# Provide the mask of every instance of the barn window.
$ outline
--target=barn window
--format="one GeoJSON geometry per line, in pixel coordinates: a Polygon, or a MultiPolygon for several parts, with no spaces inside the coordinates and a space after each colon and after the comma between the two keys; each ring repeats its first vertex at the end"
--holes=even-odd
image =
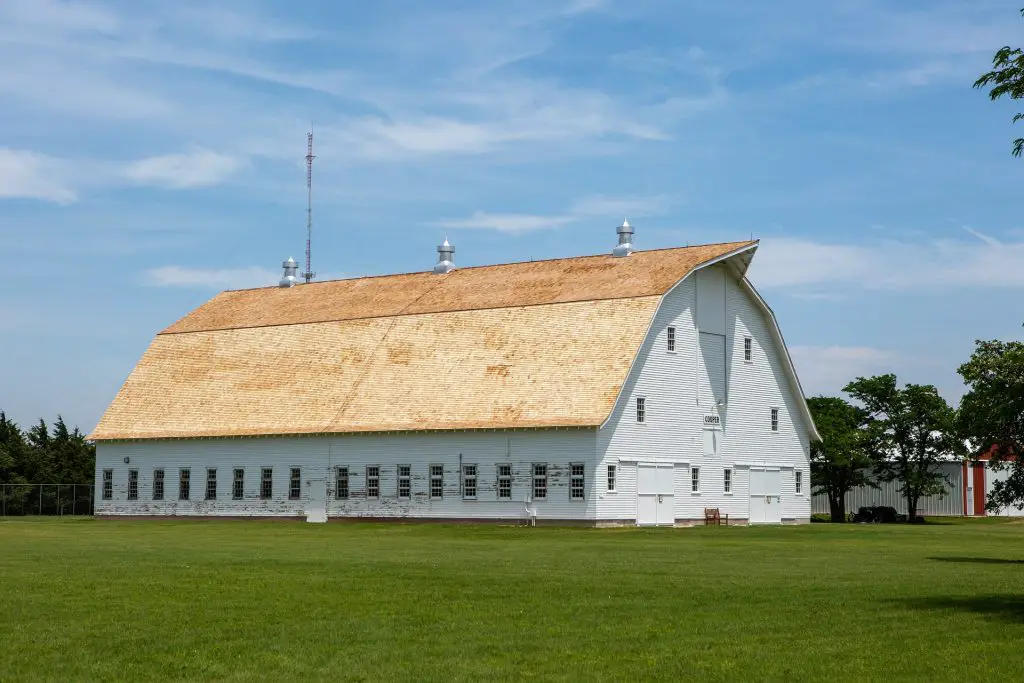
{"type": "Polygon", "coordinates": [[[692,493],[700,493],[700,467],[692,467],[691,470],[691,489],[692,493]]]}
{"type": "Polygon", "coordinates": [[[344,466],[337,468],[336,477],[336,498],[340,500],[344,500],[349,498],[349,468],[344,466]]]}
{"type": "Polygon", "coordinates": [[[179,470],[179,500],[190,500],[190,470],[186,468],[179,470]]]}
{"type": "Polygon", "coordinates": [[[732,492],[732,469],[725,469],[723,473],[723,491],[728,494],[732,492]]]}
{"type": "Polygon", "coordinates": [[[542,500],[546,498],[548,484],[547,469],[547,464],[533,464],[533,498],[542,500]]]}
{"type": "Polygon", "coordinates": [[[646,402],[644,397],[636,397],[636,419],[637,423],[644,423],[646,415],[646,402]]]}
{"type": "Polygon", "coordinates": [[[752,360],[752,339],[749,337],[744,337],[744,361],[748,362],[752,360]]]}
{"type": "Polygon", "coordinates": [[[217,470],[212,468],[207,470],[207,476],[205,498],[207,500],[216,500],[217,496],[217,470]]]}
{"type": "Polygon", "coordinates": [[[667,351],[671,352],[675,352],[676,348],[676,328],[670,325],[667,329],[667,351]]]}
{"type": "Polygon", "coordinates": [[[244,496],[244,468],[235,468],[233,474],[232,497],[235,500],[241,500],[244,496]]]}
{"type": "Polygon", "coordinates": [[[398,497],[407,499],[411,497],[411,465],[398,465],[398,497]]]}
{"type": "Polygon", "coordinates": [[[497,466],[498,484],[498,499],[511,499],[512,491],[512,468],[510,464],[500,464],[497,466]]]}
{"type": "Polygon", "coordinates": [[[260,498],[266,500],[273,498],[273,468],[262,468],[261,473],[260,498]]]}
{"type": "Polygon", "coordinates": [[[134,469],[129,471],[128,486],[128,500],[138,500],[138,469],[134,469]]]}
{"type": "Polygon", "coordinates": [[[366,469],[366,492],[367,498],[379,498],[380,492],[380,466],[368,466],[366,469]]]}
{"type": "Polygon", "coordinates": [[[585,468],[583,463],[574,463],[570,465],[570,500],[583,500],[585,497],[585,468]]]}
{"type": "Polygon", "coordinates": [[[463,466],[463,496],[467,499],[475,499],[477,495],[477,465],[473,464],[468,464],[463,466]]]}
{"type": "Polygon", "coordinates": [[[103,481],[102,498],[105,500],[111,500],[113,496],[113,469],[105,469],[103,472],[103,481]]]}
{"type": "Polygon", "coordinates": [[[779,408],[771,408],[770,418],[772,431],[779,431],[779,408]]]}
{"type": "Polygon", "coordinates": [[[443,465],[430,465],[430,497],[432,498],[439,499],[443,497],[444,483],[444,472],[443,465]]]}
{"type": "Polygon", "coordinates": [[[616,465],[607,465],[607,492],[616,492],[616,465]]]}
{"type": "Polygon", "coordinates": [[[289,498],[291,500],[299,500],[301,497],[301,468],[290,468],[290,475],[289,498]]]}
{"type": "Polygon", "coordinates": [[[798,496],[802,494],[802,471],[796,469],[795,474],[795,492],[798,496]]]}
{"type": "Polygon", "coordinates": [[[154,501],[164,500],[164,469],[155,469],[153,473],[153,492],[152,497],[154,501]]]}

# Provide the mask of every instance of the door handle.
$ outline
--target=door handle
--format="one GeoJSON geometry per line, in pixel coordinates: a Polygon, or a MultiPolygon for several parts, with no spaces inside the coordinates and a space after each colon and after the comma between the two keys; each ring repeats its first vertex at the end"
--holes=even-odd
{"type": "Polygon", "coordinates": [[[663,494],[658,494],[658,501],[657,501],[659,504],[663,502],[663,494]]]}

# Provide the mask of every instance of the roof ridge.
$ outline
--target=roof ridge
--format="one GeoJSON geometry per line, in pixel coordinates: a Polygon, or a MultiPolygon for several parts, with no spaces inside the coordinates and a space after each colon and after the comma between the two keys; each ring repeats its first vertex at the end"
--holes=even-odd
{"type": "MultiPolygon", "coordinates": [[[[535,259],[468,266],[458,266],[453,272],[520,265],[534,263],[549,263],[557,261],[569,261],[603,257],[618,258],[608,252],[604,253],[542,259],[535,259]]],[[[347,278],[338,278],[298,284],[297,286],[306,287],[312,285],[323,285],[340,282],[420,275],[433,275],[432,270],[428,270],[360,276],[347,278]]],[[[701,244],[688,244],[684,246],[668,247],[640,250],[634,250],[632,254],[643,254],[657,252],[694,249],[704,247],[727,245],[742,245],[758,243],[760,240],[741,240],[728,242],[716,242],[701,244]]],[[[266,289],[276,289],[279,285],[264,285],[266,286],[223,290],[221,293],[255,291],[266,289]]]]}

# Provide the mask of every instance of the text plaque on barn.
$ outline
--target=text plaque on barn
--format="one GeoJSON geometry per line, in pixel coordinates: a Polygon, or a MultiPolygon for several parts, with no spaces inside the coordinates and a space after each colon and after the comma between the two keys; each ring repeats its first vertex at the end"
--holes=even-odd
{"type": "Polygon", "coordinates": [[[714,414],[705,414],[703,417],[703,425],[706,427],[721,427],[721,416],[714,414]]]}

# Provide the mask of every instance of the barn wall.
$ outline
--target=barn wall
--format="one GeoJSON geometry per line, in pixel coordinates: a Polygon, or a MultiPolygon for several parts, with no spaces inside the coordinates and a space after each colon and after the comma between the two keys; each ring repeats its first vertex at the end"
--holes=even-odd
{"type": "MultiPolygon", "coordinates": [[[[962,489],[963,483],[962,465],[958,462],[942,464],[942,473],[946,476],[948,483],[947,491],[941,496],[928,496],[920,500],[918,514],[926,516],[960,516],[964,514],[962,489]]],[[[846,511],[855,513],[860,507],[887,506],[895,508],[899,514],[907,514],[906,501],[899,492],[900,483],[894,482],[879,482],[878,488],[868,486],[858,487],[850,491],[845,497],[846,511]]],[[[828,498],[824,493],[813,495],[813,513],[818,514],[830,514],[828,498]]]]}
{"type": "Polygon", "coordinates": [[[540,519],[593,519],[595,507],[594,463],[596,438],[594,430],[547,430],[516,432],[481,432],[260,439],[187,440],[97,444],[96,514],[107,515],[300,516],[305,515],[306,480],[325,479],[328,514],[332,517],[412,517],[454,519],[525,519],[525,497],[531,493],[533,463],[549,464],[548,499],[531,503],[540,519]],[[462,500],[459,454],[463,464],[478,464],[478,499],[462,500]],[[583,501],[569,500],[569,464],[584,463],[586,496],[583,501]],[[511,501],[497,499],[497,463],[512,463],[513,487],[511,501]],[[444,465],[444,498],[429,498],[429,464],[444,465]],[[336,500],[334,469],[342,464],[350,470],[349,500],[336,500]],[[411,464],[412,496],[407,500],[398,498],[397,465],[411,464]],[[366,466],[380,466],[380,499],[366,498],[366,466]],[[301,500],[288,500],[289,470],[294,466],[302,469],[303,491],[301,500]],[[191,468],[191,495],[188,501],[178,501],[178,470],[184,467],[191,468]],[[273,467],[273,499],[260,500],[260,473],[262,467],[273,467]],[[218,500],[204,501],[206,468],[218,469],[218,500]],[[245,497],[238,501],[231,499],[233,469],[245,468],[245,497]],[[153,469],[165,469],[165,501],[152,501],[153,469]],[[127,501],[129,469],[139,469],[139,500],[127,501]],[[114,500],[102,500],[102,472],[113,469],[114,500]]]}
{"type": "Polygon", "coordinates": [[[804,399],[794,392],[782,363],[781,354],[770,334],[764,314],[724,265],[716,265],[685,280],[665,296],[608,423],[598,433],[599,472],[605,472],[608,465],[617,465],[617,491],[609,492],[603,480],[598,479],[598,518],[610,520],[636,520],[637,460],[674,460],[676,518],[680,520],[702,519],[704,507],[716,507],[735,520],[749,517],[749,466],[758,464],[782,467],[783,519],[806,521],[810,515],[807,425],[801,419],[799,402],[804,399]],[[700,389],[714,387],[714,364],[708,356],[721,354],[725,385],[724,406],[715,408],[715,392],[700,389]],[[695,311],[717,331],[725,331],[724,350],[697,329],[695,311]],[[722,429],[716,430],[717,452],[710,448],[704,427],[704,415],[718,414],[722,429]],[[645,397],[646,423],[636,423],[636,397],[645,397]],[[700,467],[701,492],[693,494],[690,484],[692,467],[700,467]],[[752,362],[743,360],[743,337],[754,338],[752,362]],[[770,430],[770,407],[780,408],[779,432],[770,430]],[[667,327],[676,327],[676,352],[667,351],[667,327]],[[803,471],[803,494],[794,492],[794,470],[803,471]],[[732,469],[732,493],[723,492],[724,469],[732,469]],[[700,289],[713,292],[712,305],[698,302],[700,289]]]}
{"type": "MultiPolygon", "coordinates": [[[[1005,480],[1009,477],[1012,470],[1008,468],[1004,468],[997,470],[992,467],[991,463],[986,463],[985,474],[986,492],[986,500],[993,489],[995,482],[1005,480]]],[[[996,516],[1019,517],[1024,516],[1024,510],[1012,506],[1008,507],[1004,507],[994,513],[990,512],[986,512],[986,514],[996,516]]]]}

